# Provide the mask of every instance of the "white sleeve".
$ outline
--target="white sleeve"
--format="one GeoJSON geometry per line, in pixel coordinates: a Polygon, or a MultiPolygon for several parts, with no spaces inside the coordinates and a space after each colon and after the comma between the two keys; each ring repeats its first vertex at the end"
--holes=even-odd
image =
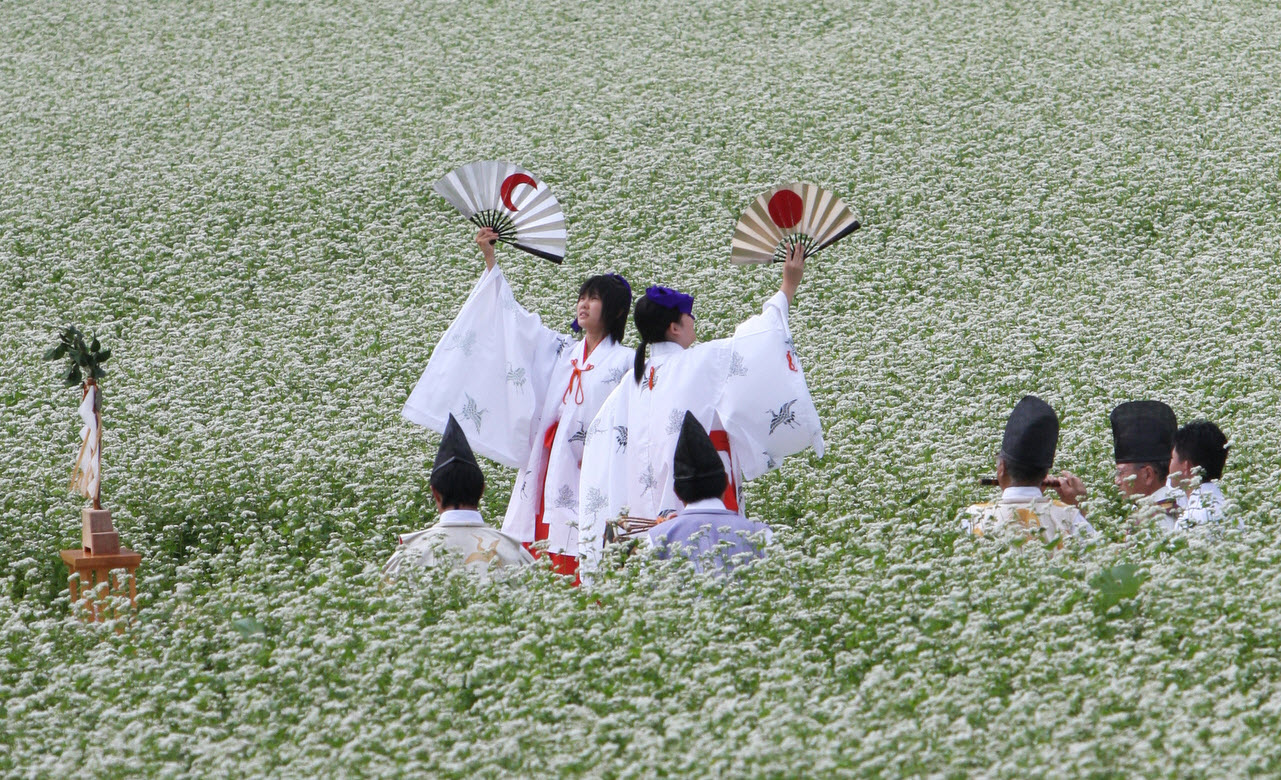
{"type": "Polygon", "coordinates": [[[825,450],[821,424],[805,380],[804,372],[794,348],[788,326],[788,303],[785,295],[779,291],[766,303],[761,314],[742,323],[728,342],[732,352],[728,366],[728,374],[716,408],[729,437],[732,450],[746,480],[753,479],[778,466],[784,457],[812,448],[820,458],[825,450]]]}
{"type": "Polygon", "coordinates": [[[497,266],[481,276],[456,318],[432,352],[428,363],[401,412],[407,420],[442,433],[451,413],[457,419],[475,452],[510,468],[524,465],[537,433],[533,430],[542,409],[550,378],[561,350],[569,343],[569,337],[545,328],[538,317],[517,304],[501,270],[497,266]]]}

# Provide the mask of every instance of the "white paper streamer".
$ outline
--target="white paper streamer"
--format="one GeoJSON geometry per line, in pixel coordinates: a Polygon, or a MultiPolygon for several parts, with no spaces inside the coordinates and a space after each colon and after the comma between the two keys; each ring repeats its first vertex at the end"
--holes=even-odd
{"type": "Polygon", "coordinates": [[[77,412],[85,423],[81,430],[82,444],[73,472],[71,489],[86,498],[93,499],[98,498],[100,479],[100,423],[96,408],[97,386],[90,386],[77,412]]]}

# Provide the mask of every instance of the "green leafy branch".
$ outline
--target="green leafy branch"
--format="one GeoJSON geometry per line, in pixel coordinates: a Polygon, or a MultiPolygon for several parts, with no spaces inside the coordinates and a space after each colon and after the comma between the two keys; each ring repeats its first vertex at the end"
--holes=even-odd
{"type": "Polygon", "coordinates": [[[111,349],[102,349],[99,339],[95,335],[87,345],[83,334],[76,326],[68,326],[59,336],[60,343],[46,351],[43,357],[45,361],[56,361],[64,358],[68,358],[68,365],[62,377],[66,387],[73,387],[89,380],[97,380],[105,377],[105,371],[102,366],[111,356],[111,349]]]}

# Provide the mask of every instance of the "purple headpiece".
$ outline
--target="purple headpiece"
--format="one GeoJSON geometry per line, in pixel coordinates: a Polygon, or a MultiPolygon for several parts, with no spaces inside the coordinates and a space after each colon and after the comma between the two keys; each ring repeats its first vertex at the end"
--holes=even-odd
{"type": "Polygon", "coordinates": [[[694,297],[670,288],[659,286],[652,286],[646,289],[645,297],[655,304],[663,308],[675,310],[691,316],[694,302],[694,297]]]}
{"type": "Polygon", "coordinates": [[[606,275],[617,280],[625,287],[630,295],[632,292],[630,285],[626,279],[620,274],[614,273],[610,273],[606,275]]]}

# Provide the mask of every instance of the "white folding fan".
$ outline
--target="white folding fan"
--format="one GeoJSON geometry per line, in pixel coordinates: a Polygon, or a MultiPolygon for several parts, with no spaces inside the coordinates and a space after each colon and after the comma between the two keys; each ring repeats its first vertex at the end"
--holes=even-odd
{"type": "Polygon", "coordinates": [[[737,223],[731,245],[731,262],[737,264],[782,262],[793,246],[799,243],[805,247],[806,257],[815,254],[858,229],[860,224],[840,198],[814,184],[797,181],[767,190],[750,204],[737,223]]]}
{"type": "Polygon", "coordinates": [[[491,227],[499,234],[499,240],[536,256],[560,263],[565,256],[567,233],[561,206],[547,185],[538,181],[526,170],[511,163],[496,161],[478,161],[463,166],[446,175],[434,184],[433,189],[478,227],[491,227]]]}

